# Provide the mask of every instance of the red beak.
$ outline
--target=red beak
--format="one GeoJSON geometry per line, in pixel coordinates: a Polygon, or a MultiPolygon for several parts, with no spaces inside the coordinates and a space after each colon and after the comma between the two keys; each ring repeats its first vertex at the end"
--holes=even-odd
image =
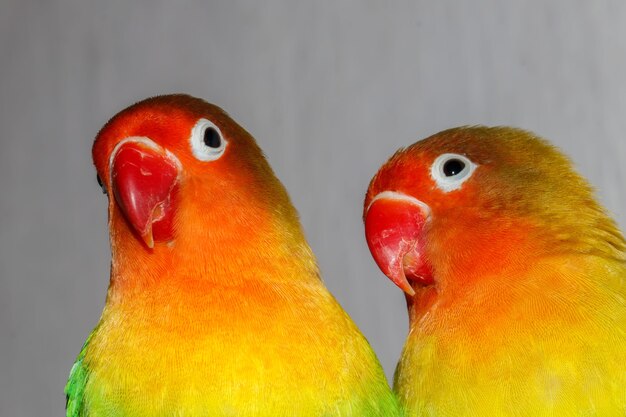
{"type": "Polygon", "coordinates": [[[387,191],[376,195],[367,209],[365,220],[365,232],[368,245],[374,259],[381,270],[387,276],[400,288],[409,295],[413,296],[415,292],[408,280],[418,281],[424,285],[433,283],[431,270],[423,259],[423,249],[424,241],[423,237],[424,227],[430,215],[430,210],[427,205],[418,200],[400,193],[387,191]]]}
{"type": "Polygon", "coordinates": [[[113,152],[110,162],[110,169],[113,194],[118,205],[132,229],[145,243],[151,249],[154,245],[154,241],[170,241],[173,237],[173,224],[174,210],[173,199],[179,176],[179,162],[174,156],[148,138],[129,138],[119,144],[113,152]]]}

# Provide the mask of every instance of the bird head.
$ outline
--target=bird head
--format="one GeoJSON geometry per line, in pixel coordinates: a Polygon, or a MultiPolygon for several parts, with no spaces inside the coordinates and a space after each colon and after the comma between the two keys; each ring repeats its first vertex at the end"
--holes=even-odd
{"type": "Polygon", "coordinates": [[[295,241],[302,238],[297,216],[282,185],[277,179],[253,138],[221,109],[200,99],[185,95],[165,95],[147,99],[133,105],[114,116],[100,131],[93,146],[93,157],[99,180],[109,196],[109,220],[113,252],[125,251],[140,256],[162,252],[194,255],[196,260],[210,257],[212,251],[218,251],[222,257],[242,255],[237,250],[244,246],[261,253],[260,245],[267,244],[278,233],[264,233],[281,225],[295,241]]]}
{"type": "Polygon", "coordinates": [[[418,287],[458,284],[532,262],[533,257],[559,253],[593,253],[615,258],[623,258],[624,242],[614,223],[595,201],[590,186],[572,168],[569,160],[550,144],[528,132],[512,128],[463,127],[444,131],[398,151],[382,166],[369,185],[364,204],[364,216],[366,237],[371,253],[382,272],[411,297],[418,287]]]}

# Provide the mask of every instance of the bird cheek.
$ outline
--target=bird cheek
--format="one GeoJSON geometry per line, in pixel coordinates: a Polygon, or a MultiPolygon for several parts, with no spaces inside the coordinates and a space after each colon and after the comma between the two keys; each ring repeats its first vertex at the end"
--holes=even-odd
{"type": "Polygon", "coordinates": [[[170,241],[173,237],[173,222],[176,196],[178,188],[179,168],[177,161],[171,154],[147,138],[136,138],[141,140],[126,140],[113,152],[110,163],[111,178],[113,194],[116,202],[133,232],[140,237],[149,248],[153,247],[155,241],[170,241]]]}

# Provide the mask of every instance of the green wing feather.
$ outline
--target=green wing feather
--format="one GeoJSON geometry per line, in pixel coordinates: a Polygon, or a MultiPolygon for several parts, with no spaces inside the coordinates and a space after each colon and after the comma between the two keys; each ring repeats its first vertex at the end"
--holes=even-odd
{"type": "Polygon", "coordinates": [[[87,347],[92,337],[95,333],[97,329],[94,329],[85,342],[73,366],[72,366],[68,380],[64,390],[66,395],[66,417],[83,417],[85,416],[83,404],[84,398],[84,391],[88,378],[89,373],[86,366],[83,362],[86,353],[87,347]]]}

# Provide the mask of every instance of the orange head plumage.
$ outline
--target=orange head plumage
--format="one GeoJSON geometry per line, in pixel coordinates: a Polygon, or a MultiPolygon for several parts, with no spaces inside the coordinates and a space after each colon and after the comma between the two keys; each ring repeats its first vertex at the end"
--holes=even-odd
{"type": "Polygon", "coordinates": [[[574,172],[568,159],[546,142],[528,132],[511,128],[463,127],[444,131],[397,152],[379,171],[371,182],[364,202],[364,216],[368,243],[375,259],[385,274],[410,295],[418,288],[434,284],[439,286],[460,285],[467,281],[530,262],[537,256],[570,252],[596,254],[616,259],[624,259],[624,240],[614,223],[594,200],[593,193],[587,182],[574,172]]]}
{"type": "Polygon", "coordinates": [[[252,263],[258,268],[268,256],[292,259],[295,251],[314,268],[309,249],[304,241],[295,210],[291,204],[284,188],[276,178],[252,136],[218,107],[188,95],[168,95],[149,98],[131,106],[114,116],[100,131],[93,146],[93,157],[99,178],[109,195],[109,216],[114,265],[121,276],[125,266],[139,272],[146,271],[152,276],[175,265],[193,264],[197,270],[210,270],[215,277],[221,271],[236,280],[247,265],[252,263]]]}
{"type": "Polygon", "coordinates": [[[72,369],[67,388],[69,416],[103,415],[146,416],[182,415],[301,416],[334,415],[392,416],[400,414],[376,357],[361,334],[321,282],[315,259],[305,240],[294,209],[283,186],[278,181],[253,138],[219,108],[191,96],[171,95],[146,99],[118,113],[101,130],[92,149],[99,180],[109,196],[109,223],[112,253],[111,278],[106,304],[100,322],[89,338],[72,369]]]}

